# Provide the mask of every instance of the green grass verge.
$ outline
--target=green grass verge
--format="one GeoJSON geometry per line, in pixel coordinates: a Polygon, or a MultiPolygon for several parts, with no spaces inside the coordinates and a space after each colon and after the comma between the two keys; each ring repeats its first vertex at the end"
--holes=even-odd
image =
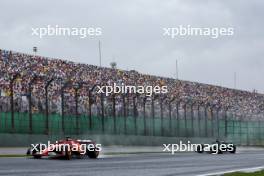
{"type": "Polygon", "coordinates": [[[231,173],[225,174],[223,175],[225,176],[264,176],[264,170],[260,171],[250,173],[238,172],[231,173]]]}
{"type": "Polygon", "coordinates": [[[2,157],[25,157],[28,155],[22,154],[2,154],[4,155],[0,155],[0,159],[2,157]]]}

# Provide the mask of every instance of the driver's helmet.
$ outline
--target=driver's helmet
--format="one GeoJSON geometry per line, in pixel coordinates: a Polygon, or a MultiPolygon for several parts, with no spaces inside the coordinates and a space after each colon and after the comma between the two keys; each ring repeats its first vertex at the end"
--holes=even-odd
{"type": "Polygon", "coordinates": [[[69,137],[66,137],[66,141],[68,141],[73,140],[69,137]]]}

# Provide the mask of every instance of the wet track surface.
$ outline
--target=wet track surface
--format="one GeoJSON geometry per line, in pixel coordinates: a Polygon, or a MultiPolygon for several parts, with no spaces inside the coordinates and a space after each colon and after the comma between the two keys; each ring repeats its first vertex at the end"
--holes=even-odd
{"type": "Polygon", "coordinates": [[[174,155],[168,154],[160,154],[156,153],[150,154],[136,154],[126,155],[102,156],[98,159],[73,159],[69,161],[67,160],[43,159],[17,158],[0,158],[0,175],[18,175],[31,176],[35,175],[46,176],[53,176],[66,175],[73,176],[82,175],[105,176],[103,175],[112,176],[132,176],[136,175],[157,176],[164,175],[162,176],[183,175],[199,175],[224,171],[243,168],[259,167],[264,165],[264,153],[260,151],[251,151],[237,154],[228,154],[216,155],[192,153],[178,153],[174,155]]]}

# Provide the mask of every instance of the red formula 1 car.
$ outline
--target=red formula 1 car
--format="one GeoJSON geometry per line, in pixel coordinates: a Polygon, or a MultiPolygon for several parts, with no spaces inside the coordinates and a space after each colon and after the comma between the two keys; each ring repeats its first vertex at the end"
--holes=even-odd
{"type": "Polygon", "coordinates": [[[65,158],[69,160],[73,157],[71,156],[76,156],[77,158],[81,158],[87,156],[90,158],[97,158],[101,149],[101,144],[97,144],[94,142],[90,140],[86,140],[72,139],[68,137],[67,138],[62,140],[56,141],[56,143],[50,144],[48,141],[48,144],[41,144],[43,143],[36,144],[32,144],[30,148],[26,151],[28,156],[32,156],[35,158],[49,157],[56,158],[65,158]]]}

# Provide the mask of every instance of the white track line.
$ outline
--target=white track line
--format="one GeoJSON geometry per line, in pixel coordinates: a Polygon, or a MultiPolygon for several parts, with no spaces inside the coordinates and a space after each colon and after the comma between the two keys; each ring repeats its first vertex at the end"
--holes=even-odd
{"type": "Polygon", "coordinates": [[[227,173],[240,172],[252,172],[259,171],[263,169],[264,169],[264,166],[259,166],[261,167],[254,167],[250,168],[238,169],[230,170],[219,172],[205,174],[197,175],[198,176],[209,176],[222,175],[227,173]]]}

